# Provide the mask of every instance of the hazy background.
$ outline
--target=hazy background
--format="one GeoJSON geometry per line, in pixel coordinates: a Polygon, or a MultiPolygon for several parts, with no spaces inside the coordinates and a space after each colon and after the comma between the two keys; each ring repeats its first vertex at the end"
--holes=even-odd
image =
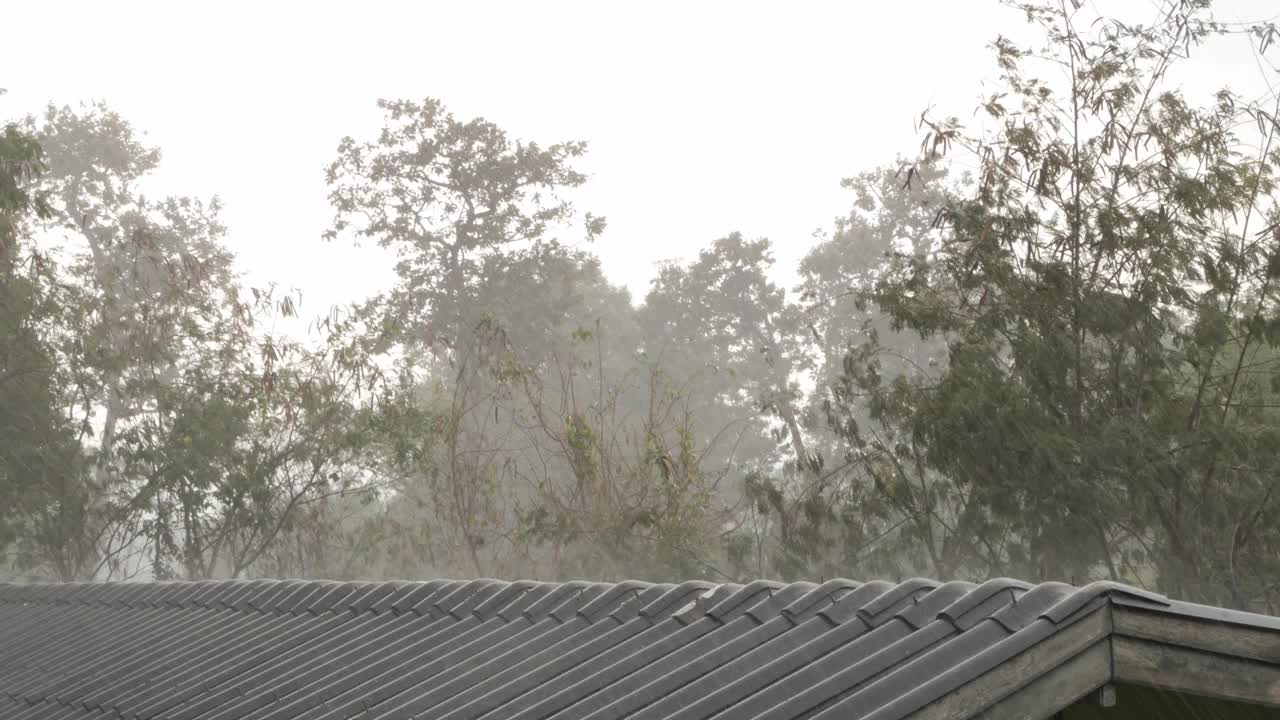
{"type": "MultiPolygon", "coordinates": [[[[366,295],[389,283],[388,261],[374,249],[316,241],[331,218],[321,173],[342,135],[368,136],[380,126],[376,98],[442,97],[459,117],[484,116],[519,138],[587,140],[589,183],[574,197],[580,207],[609,218],[609,231],[595,249],[610,279],[643,296],[660,260],[690,257],[711,239],[734,229],[773,240],[784,281],[816,232],[848,207],[839,179],[911,152],[920,140],[913,121],[926,107],[967,116],[993,66],[989,44],[997,34],[1025,33],[1020,15],[993,2],[934,0],[864,3],[653,2],[629,9],[609,3],[557,2],[435,2],[289,3],[49,2],[13,3],[6,11],[14,25],[42,31],[6,35],[0,54],[10,94],[0,101],[6,116],[40,111],[46,103],[105,99],[165,152],[154,190],[223,197],[231,244],[252,284],[273,280],[304,291],[305,312],[366,295]]],[[[1262,80],[1243,54],[1208,52],[1198,55],[1195,71],[1206,90],[1228,83],[1256,89],[1262,80]]],[[[1222,19],[1267,17],[1277,12],[1269,0],[1228,0],[1214,10],[1222,19]]],[[[1155,14],[1149,0],[1128,0],[1136,18],[1155,14]]]]}
{"type": "Polygon", "coordinates": [[[1120,580],[1206,603],[1280,611],[1280,182],[1280,7],[1266,0],[1024,0],[1025,15],[995,0],[886,3],[650,3],[635,11],[604,3],[222,3],[20,3],[0,11],[0,386],[0,578],[415,577],[463,576],[616,579],[906,577],[1120,580]],[[301,294],[301,309],[260,290],[270,282],[301,294]],[[308,334],[305,320],[364,299],[308,334]]]}

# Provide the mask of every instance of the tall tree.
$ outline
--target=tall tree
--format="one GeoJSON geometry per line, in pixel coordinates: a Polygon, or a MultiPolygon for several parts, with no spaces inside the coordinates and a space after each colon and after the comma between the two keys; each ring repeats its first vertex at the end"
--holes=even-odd
{"type": "Polygon", "coordinates": [[[653,357],[670,358],[673,367],[683,366],[699,374],[700,391],[710,405],[725,405],[757,415],[761,409],[780,422],[779,436],[788,444],[794,462],[805,466],[815,460],[806,443],[801,414],[801,392],[797,385],[798,374],[807,367],[806,336],[800,316],[782,288],[768,278],[774,261],[767,240],[748,241],[736,232],[716,241],[688,266],[670,264],[663,268],[646,298],[641,314],[646,333],[646,351],[653,357]]]}
{"type": "MultiPolygon", "coordinates": [[[[586,178],[569,164],[585,152],[585,144],[569,142],[546,146],[513,140],[502,129],[483,119],[458,121],[439,101],[380,101],[387,123],[375,141],[359,142],[349,136],[340,143],[337,158],[327,170],[335,221],[326,238],[348,231],[395,250],[400,260],[395,267],[401,284],[383,299],[400,332],[394,340],[437,349],[455,346],[466,329],[475,327],[482,314],[473,301],[484,263],[505,251],[549,240],[556,226],[572,218],[572,206],[559,195],[582,184],[586,178]]],[[[588,215],[589,230],[594,233],[604,229],[601,221],[588,215]]]]}
{"type": "Polygon", "coordinates": [[[47,559],[57,577],[70,578],[84,561],[85,546],[64,546],[52,559],[39,551],[68,536],[83,522],[86,495],[78,484],[81,456],[74,430],[59,408],[57,350],[50,335],[50,327],[60,312],[51,285],[52,262],[34,248],[30,237],[31,221],[49,217],[51,211],[38,182],[46,170],[44,154],[35,136],[11,122],[0,135],[0,547],[6,551],[10,566],[25,572],[47,559]]]}
{"type": "MultiPolygon", "coordinates": [[[[438,570],[486,573],[507,569],[556,575],[612,573],[630,565],[645,575],[684,566],[707,545],[700,531],[709,503],[691,500],[719,477],[704,471],[704,457],[683,442],[688,421],[685,400],[662,372],[637,355],[642,335],[626,292],[607,283],[594,256],[559,243],[558,236],[570,232],[574,214],[564,195],[585,180],[571,164],[586,149],[579,142],[543,146],[514,140],[489,121],[457,121],[437,100],[383,102],[387,126],[374,142],[343,141],[328,176],[337,217],[330,236],[351,232],[397,250],[398,286],[365,307],[362,316],[379,348],[388,350],[405,377],[402,402],[394,402],[389,444],[410,460],[386,515],[438,570]],[[641,566],[640,557],[665,559],[641,566]]],[[[585,234],[589,240],[603,229],[603,222],[587,213],[585,234]]]]}
{"type": "Polygon", "coordinates": [[[909,167],[901,164],[865,172],[842,181],[853,197],[852,206],[801,260],[799,294],[804,331],[812,335],[814,361],[805,405],[806,428],[814,454],[826,461],[807,494],[788,500],[770,477],[756,476],[749,488],[759,514],[787,521],[789,531],[776,537],[775,561],[783,572],[798,576],[852,573],[863,575],[924,574],[949,577],[957,575],[953,546],[958,534],[938,520],[955,512],[946,479],[921,465],[911,432],[904,432],[892,394],[863,393],[848,375],[873,364],[875,380],[891,388],[908,377],[925,382],[945,366],[945,342],[896,326],[891,317],[866,296],[905,257],[926,257],[939,238],[935,221],[950,191],[946,169],[934,166],[909,167]]]}
{"type": "MultiPolygon", "coordinates": [[[[805,416],[806,397],[800,383],[812,367],[809,332],[801,308],[770,278],[774,261],[768,240],[747,240],[736,232],[713,243],[688,265],[670,264],[662,268],[640,310],[647,354],[685,387],[698,410],[699,435],[694,441],[720,455],[715,462],[734,469],[735,479],[720,495],[727,501],[742,501],[743,493],[773,499],[769,507],[785,545],[796,530],[801,507],[819,490],[825,458],[812,444],[812,424],[805,416]]],[[[773,532],[759,523],[765,516],[752,517],[740,516],[740,528],[730,539],[732,554],[742,560],[751,546],[757,548],[753,564],[757,572],[765,571],[758,550],[765,534],[773,532]]]]}
{"type": "MultiPolygon", "coordinates": [[[[395,250],[400,259],[395,268],[400,280],[393,290],[369,304],[364,313],[385,348],[401,347],[418,364],[448,370],[445,411],[442,421],[445,489],[450,518],[474,573],[486,572],[482,549],[497,518],[495,483],[502,473],[489,423],[493,399],[499,389],[492,380],[508,328],[496,322],[482,296],[494,277],[503,275],[514,252],[541,254],[554,243],[552,232],[572,217],[572,206],[559,196],[585,180],[569,163],[586,149],[580,142],[546,146],[513,140],[498,126],[482,119],[457,121],[438,100],[380,102],[387,123],[375,141],[343,140],[327,173],[336,217],[328,238],[348,231],[395,250]]],[[[588,232],[599,232],[604,224],[588,215],[588,232]]]]}
{"type": "MultiPolygon", "coordinates": [[[[902,258],[870,295],[899,325],[947,340],[949,358],[937,379],[886,388],[870,365],[848,374],[863,393],[892,392],[925,464],[943,475],[980,508],[971,527],[976,562],[1033,578],[1106,576],[1156,585],[1175,595],[1237,606],[1268,607],[1276,599],[1277,455],[1268,407],[1277,326],[1275,272],[1280,244],[1276,211],[1277,113],[1224,92],[1197,106],[1173,86],[1169,72],[1204,38],[1237,30],[1213,21],[1202,2],[1169,4],[1156,24],[1132,27],[1069,4],[1022,2],[1015,5],[1042,31],[1046,48],[1022,48],[1003,38],[994,44],[1003,83],[980,107],[994,129],[970,134],[955,120],[924,119],[926,160],[963,150],[979,165],[972,193],[949,202],[942,216],[943,240],[928,256],[902,258]]],[[[1259,26],[1264,42],[1275,30],[1259,26]]]]}
{"type": "Polygon", "coordinates": [[[206,334],[218,315],[231,308],[232,279],[231,256],[222,245],[224,230],[218,218],[219,205],[181,197],[152,202],[136,186],[159,162],[159,150],[146,146],[129,123],[100,102],[82,109],[50,107],[40,119],[27,122],[47,152],[49,171],[45,181],[52,212],[41,233],[41,243],[64,268],[59,284],[63,317],[58,326],[61,365],[66,375],[62,403],[70,411],[91,464],[85,482],[92,504],[77,538],[62,538],[59,543],[88,543],[96,555],[75,574],[95,574],[137,547],[145,532],[142,517],[146,492],[128,472],[116,446],[123,429],[157,411],[161,394],[179,375],[182,364],[205,354],[216,355],[217,340],[206,334]]]}
{"type": "Polygon", "coordinates": [[[129,123],[101,103],[78,110],[53,107],[21,131],[43,146],[47,172],[40,177],[41,218],[24,228],[25,255],[6,254],[4,332],[27,342],[5,343],[5,365],[17,365],[24,382],[1,389],[23,414],[12,426],[24,427],[23,454],[3,486],[15,496],[12,542],[22,566],[64,578],[121,577],[147,569],[157,576],[203,577],[246,572],[299,514],[299,508],[339,485],[346,487],[359,479],[351,465],[359,452],[356,385],[366,385],[365,355],[335,339],[315,350],[265,334],[260,321],[264,311],[294,312],[294,304],[255,290],[249,300],[234,272],[216,199],[208,203],[188,198],[147,199],[137,186],[159,161],[158,151],[145,145],[129,123]],[[23,305],[10,311],[9,296],[23,305]]]}

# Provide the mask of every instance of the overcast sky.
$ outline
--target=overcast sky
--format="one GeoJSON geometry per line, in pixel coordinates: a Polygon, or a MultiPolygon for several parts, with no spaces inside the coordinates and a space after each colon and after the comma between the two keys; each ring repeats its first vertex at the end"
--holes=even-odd
{"type": "MultiPolygon", "coordinates": [[[[5,2],[0,62],[1,118],[39,111],[45,103],[105,99],[165,151],[153,192],[223,197],[232,245],[251,283],[274,281],[303,291],[306,313],[321,313],[330,304],[365,296],[390,283],[389,259],[377,251],[318,239],[330,219],[322,173],[342,136],[368,137],[381,126],[376,99],[440,97],[460,119],[482,115],[521,138],[543,141],[586,140],[589,185],[574,198],[579,207],[608,217],[609,231],[595,246],[609,276],[642,297],[659,261],[686,256],[733,229],[773,239],[781,265],[789,267],[848,204],[839,179],[911,153],[919,144],[912,120],[929,104],[946,114],[968,115],[994,65],[987,44],[1000,32],[1018,32],[1022,19],[993,0],[925,0],[758,3],[743,2],[311,2],[5,2]]],[[[1247,54],[1210,54],[1196,72],[1199,85],[1261,88],[1259,71],[1247,54]]],[[[1275,0],[1234,0],[1217,4],[1223,20],[1275,16],[1275,0]]],[[[1111,7],[1150,12],[1152,0],[1094,0],[1105,13],[1111,7]]]]}

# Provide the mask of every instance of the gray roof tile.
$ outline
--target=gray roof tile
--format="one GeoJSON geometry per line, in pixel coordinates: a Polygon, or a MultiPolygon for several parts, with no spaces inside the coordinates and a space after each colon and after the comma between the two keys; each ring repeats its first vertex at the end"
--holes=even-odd
{"type": "Polygon", "coordinates": [[[757,581],[743,585],[496,581],[348,582],[277,580],[38,585],[0,584],[0,720],[106,718],[186,720],[336,720],[340,718],[430,718],[434,720],[638,720],[906,718],[1106,606],[1280,633],[1280,619],[1184,603],[1112,582],[1081,587],[998,578],[979,584],[913,579],[902,582],[831,580],[820,583],[757,581]]]}

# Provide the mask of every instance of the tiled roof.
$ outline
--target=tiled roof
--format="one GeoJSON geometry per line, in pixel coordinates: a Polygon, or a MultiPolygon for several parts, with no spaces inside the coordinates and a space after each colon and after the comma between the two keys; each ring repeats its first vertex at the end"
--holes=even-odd
{"type": "MultiPolygon", "coordinates": [[[[1008,694],[966,692],[978,679],[1004,671],[1008,692],[1034,683],[1086,649],[1064,646],[1058,661],[1033,662],[1028,652],[1116,603],[1165,615],[1208,616],[1265,627],[1272,619],[1188,605],[1120,585],[1101,583],[1080,588],[1056,583],[1033,585],[1003,578],[977,584],[914,579],[904,582],[750,583],[746,585],[471,581],[348,583],[317,581],[230,581],[0,586],[0,719],[111,717],[181,720],[389,718],[561,720],[871,718],[882,720],[913,717],[951,696],[947,718],[969,701],[974,715],[1008,694]]],[[[1078,644],[1101,642],[1096,632],[1078,644]]]]}

